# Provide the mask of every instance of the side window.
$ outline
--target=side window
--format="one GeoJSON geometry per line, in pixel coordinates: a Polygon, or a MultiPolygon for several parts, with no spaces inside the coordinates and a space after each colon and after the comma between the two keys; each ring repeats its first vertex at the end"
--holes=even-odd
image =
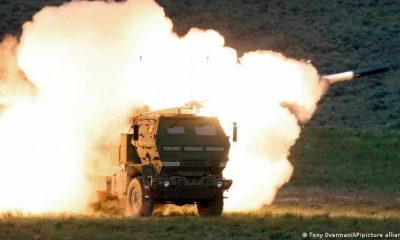
{"type": "Polygon", "coordinates": [[[168,134],[184,134],[184,127],[182,126],[174,126],[172,127],[167,127],[167,130],[168,134]]]}
{"type": "Polygon", "coordinates": [[[195,131],[196,135],[210,136],[214,136],[217,135],[217,131],[215,126],[213,125],[204,125],[206,126],[195,127],[195,131]]]}

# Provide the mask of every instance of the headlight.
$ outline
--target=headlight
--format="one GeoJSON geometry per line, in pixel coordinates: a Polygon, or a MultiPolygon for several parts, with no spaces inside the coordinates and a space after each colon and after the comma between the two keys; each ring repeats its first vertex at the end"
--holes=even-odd
{"type": "Polygon", "coordinates": [[[221,181],[217,181],[217,187],[220,188],[223,186],[223,182],[221,181]]]}
{"type": "Polygon", "coordinates": [[[163,184],[164,186],[164,187],[168,188],[170,185],[170,181],[169,180],[165,180],[163,184]]]}

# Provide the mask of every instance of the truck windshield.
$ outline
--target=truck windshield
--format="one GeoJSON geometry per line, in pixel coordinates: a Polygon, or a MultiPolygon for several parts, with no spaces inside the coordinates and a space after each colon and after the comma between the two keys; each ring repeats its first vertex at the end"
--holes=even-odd
{"type": "Polygon", "coordinates": [[[217,131],[215,126],[213,125],[203,125],[205,126],[201,126],[195,127],[195,131],[196,135],[210,136],[214,136],[217,135],[217,131]]]}
{"type": "Polygon", "coordinates": [[[182,126],[174,126],[172,127],[168,127],[167,130],[168,134],[184,134],[184,127],[182,126]]]}

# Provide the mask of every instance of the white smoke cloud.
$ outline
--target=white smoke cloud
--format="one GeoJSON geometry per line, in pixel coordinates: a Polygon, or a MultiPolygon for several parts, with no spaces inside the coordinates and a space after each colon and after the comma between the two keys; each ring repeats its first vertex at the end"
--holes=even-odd
{"type": "Polygon", "coordinates": [[[0,210],[17,209],[32,211],[79,210],[84,208],[91,189],[87,176],[106,174],[110,173],[108,145],[118,140],[119,134],[128,130],[128,121],[132,108],[136,102],[143,102],[154,108],[177,106],[192,100],[206,100],[206,113],[218,116],[229,132],[233,120],[239,123],[239,142],[233,147],[225,176],[235,180],[225,204],[227,210],[234,211],[255,209],[263,204],[272,202],[277,189],[289,179],[293,169],[287,158],[290,148],[298,137],[300,130],[297,121],[310,119],[316,107],[316,103],[327,88],[320,81],[316,69],[310,64],[287,58],[281,54],[268,51],[247,52],[238,62],[235,50],[224,46],[224,39],[217,31],[192,29],[182,39],[172,32],[172,21],[165,16],[163,9],[151,0],[131,0],[121,3],[76,1],[57,7],[46,7],[36,14],[31,22],[25,23],[17,52],[17,65],[37,88],[37,97],[8,107],[0,119],[0,145],[5,147],[0,150],[0,188],[6,189],[8,200],[0,199],[0,210]],[[8,169],[18,169],[23,172],[14,183],[7,181],[15,174],[8,169]],[[282,106],[295,106],[296,112],[282,106]]]}

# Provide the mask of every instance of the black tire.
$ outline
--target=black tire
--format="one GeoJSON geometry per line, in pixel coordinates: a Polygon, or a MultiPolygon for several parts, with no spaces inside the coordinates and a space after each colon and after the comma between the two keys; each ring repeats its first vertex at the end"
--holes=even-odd
{"type": "Polygon", "coordinates": [[[197,206],[198,214],[203,217],[212,216],[220,216],[222,215],[223,207],[223,194],[222,192],[218,192],[212,199],[208,200],[204,200],[197,202],[197,206]]]}
{"type": "Polygon", "coordinates": [[[132,179],[129,185],[127,194],[126,211],[127,215],[130,216],[136,217],[140,216],[144,217],[151,216],[152,212],[153,212],[154,202],[151,198],[145,198],[143,183],[141,178],[136,178],[132,179]]]}

